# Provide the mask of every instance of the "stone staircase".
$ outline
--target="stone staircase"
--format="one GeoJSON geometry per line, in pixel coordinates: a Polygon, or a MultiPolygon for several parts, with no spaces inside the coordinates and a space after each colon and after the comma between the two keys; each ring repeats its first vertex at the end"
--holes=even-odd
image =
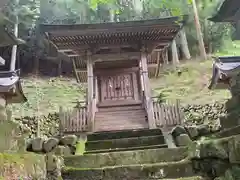
{"type": "Polygon", "coordinates": [[[156,129],[154,130],[122,131],[116,132],[95,133],[95,134],[88,135],[88,140],[86,144],[86,153],[82,156],[69,156],[64,159],[66,166],[62,174],[63,179],[80,180],[144,180],[177,179],[179,178],[183,180],[199,180],[204,178],[196,176],[192,167],[192,163],[185,158],[188,156],[187,148],[168,148],[162,130],[156,129]]]}

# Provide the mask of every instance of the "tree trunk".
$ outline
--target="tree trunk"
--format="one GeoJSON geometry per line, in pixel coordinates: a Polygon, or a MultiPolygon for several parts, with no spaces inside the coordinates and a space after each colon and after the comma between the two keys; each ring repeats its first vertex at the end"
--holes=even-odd
{"type": "Polygon", "coordinates": [[[196,1],[194,0],[192,0],[193,9],[194,13],[195,23],[197,34],[197,36],[199,47],[201,59],[202,57],[204,61],[205,60],[207,59],[206,51],[205,50],[203,38],[201,30],[201,28],[199,20],[198,12],[196,4],[196,1]]]}
{"type": "Polygon", "coordinates": [[[189,60],[191,57],[190,52],[188,46],[188,44],[185,31],[183,27],[182,30],[180,32],[180,42],[182,51],[185,59],[189,60]]]}
{"type": "Polygon", "coordinates": [[[0,121],[2,122],[7,120],[6,104],[6,100],[3,94],[2,96],[1,94],[0,99],[0,121]]]}
{"type": "Polygon", "coordinates": [[[111,10],[109,11],[110,15],[110,22],[114,22],[115,20],[115,14],[114,10],[111,10]]]}
{"type": "Polygon", "coordinates": [[[175,38],[172,42],[171,46],[172,54],[172,64],[175,65],[179,63],[179,59],[177,49],[176,41],[175,38]]]}
{"type": "MultiPolygon", "coordinates": [[[[17,45],[15,45],[12,47],[11,60],[10,67],[10,71],[14,71],[16,66],[16,62],[17,50],[17,45]]],[[[14,34],[17,38],[18,36],[18,17],[16,14],[16,21],[14,25],[14,34]]]]}

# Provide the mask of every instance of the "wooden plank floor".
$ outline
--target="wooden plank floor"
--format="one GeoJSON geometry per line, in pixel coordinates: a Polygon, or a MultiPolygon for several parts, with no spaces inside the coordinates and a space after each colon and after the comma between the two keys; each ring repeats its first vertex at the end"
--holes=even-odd
{"type": "Polygon", "coordinates": [[[102,131],[114,131],[121,130],[140,129],[144,129],[148,128],[148,123],[146,117],[146,113],[144,109],[139,105],[135,105],[137,106],[121,107],[117,107],[119,108],[114,107],[113,110],[111,107],[107,108],[99,108],[99,112],[96,113],[95,122],[95,132],[102,131]]]}

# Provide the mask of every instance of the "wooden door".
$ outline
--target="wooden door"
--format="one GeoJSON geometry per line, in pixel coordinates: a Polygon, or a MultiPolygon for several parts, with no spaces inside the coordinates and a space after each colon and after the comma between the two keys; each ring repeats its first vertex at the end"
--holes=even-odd
{"type": "Polygon", "coordinates": [[[102,76],[100,81],[101,85],[101,102],[104,103],[125,103],[137,101],[138,99],[137,92],[138,94],[138,87],[136,79],[136,74],[131,72],[127,73],[114,75],[102,76]]]}

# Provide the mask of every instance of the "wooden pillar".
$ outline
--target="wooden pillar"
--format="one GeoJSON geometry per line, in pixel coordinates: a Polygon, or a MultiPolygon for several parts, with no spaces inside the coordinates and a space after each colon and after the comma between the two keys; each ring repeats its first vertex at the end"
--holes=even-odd
{"type": "Polygon", "coordinates": [[[93,68],[93,61],[91,57],[91,53],[89,50],[87,53],[87,82],[88,86],[87,91],[87,97],[88,105],[87,103],[88,113],[88,125],[89,123],[93,131],[94,125],[93,127],[94,123],[93,113],[95,113],[94,110],[93,106],[94,92],[94,85],[93,68]]]}
{"type": "Polygon", "coordinates": [[[98,87],[99,89],[98,84],[98,79],[96,75],[94,79],[95,86],[94,91],[95,91],[95,95],[96,103],[100,102],[99,101],[99,91],[98,87]]]}
{"type": "Polygon", "coordinates": [[[87,55],[87,72],[88,80],[87,78],[88,90],[87,94],[88,96],[88,102],[91,102],[93,98],[94,90],[94,85],[93,70],[93,62],[91,56],[91,54],[88,50],[87,55]]]}
{"type": "Polygon", "coordinates": [[[179,63],[179,59],[177,49],[176,41],[175,38],[172,42],[171,46],[172,54],[172,64],[175,65],[179,63]]]}
{"type": "Polygon", "coordinates": [[[168,65],[169,64],[168,53],[168,46],[164,51],[163,53],[165,54],[163,55],[164,57],[163,56],[164,65],[167,64],[168,65]]]}
{"type": "Polygon", "coordinates": [[[155,120],[153,114],[153,105],[151,97],[151,90],[150,83],[148,75],[147,58],[147,53],[144,47],[143,49],[141,49],[141,70],[143,81],[143,86],[145,94],[146,108],[148,116],[149,128],[152,129],[156,128],[156,125],[155,120]]]}
{"type": "Polygon", "coordinates": [[[184,56],[185,59],[189,60],[191,57],[188,46],[188,44],[185,31],[183,27],[182,30],[180,32],[180,38],[181,48],[183,52],[184,56]]]}

